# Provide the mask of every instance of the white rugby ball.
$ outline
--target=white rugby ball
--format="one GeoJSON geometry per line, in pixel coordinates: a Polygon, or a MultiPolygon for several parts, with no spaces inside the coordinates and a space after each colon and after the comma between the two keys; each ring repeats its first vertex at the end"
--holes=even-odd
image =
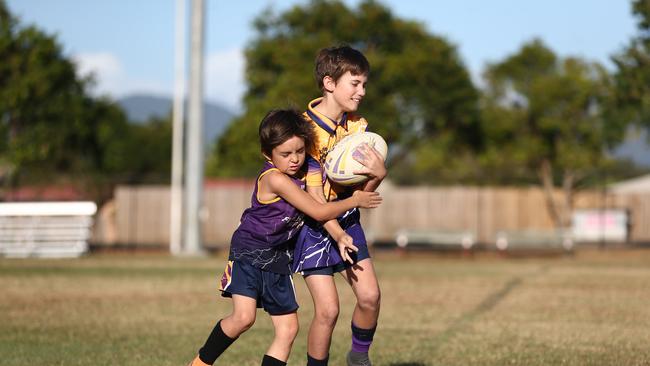
{"type": "Polygon", "coordinates": [[[360,155],[356,148],[363,143],[365,143],[377,150],[385,161],[387,154],[387,144],[381,136],[375,133],[369,132],[360,132],[348,136],[339,141],[327,155],[324,165],[325,171],[330,180],[342,185],[353,185],[364,182],[370,178],[366,175],[359,175],[352,173],[365,167],[353,157],[360,155]]]}

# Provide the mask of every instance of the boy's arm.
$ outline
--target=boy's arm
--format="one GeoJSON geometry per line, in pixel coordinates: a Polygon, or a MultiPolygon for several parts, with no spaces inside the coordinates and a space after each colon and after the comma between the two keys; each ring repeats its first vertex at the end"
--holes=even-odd
{"type": "MultiPolygon", "coordinates": [[[[353,262],[347,251],[349,249],[355,252],[359,249],[354,245],[352,237],[345,232],[340,225],[337,219],[333,219],[324,223],[323,226],[329,234],[336,242],[342,259],[351,263],[353,262]]],[[[322,185],[315,185],[313,186],[307,185],[307,191],[318,203],[326,203],[327,201],[324,194],[322,185]]]]}
{"type": "Polygon", "coordinates": [[[381,198],[378,193],[356,192],[353,196],[346,199],[334,202],[321,203],[315,200],[308,194],[294,183],[283,173],[273,171],[260,178],[260,187],[258,192],[270,192],[282,198],[297,209],[319,221],[323,221],[335,218],[351,208],[358,207],[373,208],[378,206],[381,202],[381,198]]]}
{"type": "Polygon", "coordinates": [[[363,186],[362,190],[368,192],[374,192],[379,186],[383,180],[383,178],[379,179],[380,178],[372,178],[366,182],[363,186]]]}

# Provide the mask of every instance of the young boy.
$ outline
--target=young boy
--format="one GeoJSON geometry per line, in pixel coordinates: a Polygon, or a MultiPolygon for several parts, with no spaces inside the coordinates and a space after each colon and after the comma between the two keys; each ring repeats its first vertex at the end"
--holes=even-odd
{"type": "Polygon", "coordinates": [[[233,309],[231,314],[218,321],[199,353],[189,365],[196,366],[211,365],[239,336],[254,324],[257,307],[262,307],[271,317],[275,330],[275,336],[262,361],[262,366],[282,366],[286,364],[293,342],[298,331],[297,304],[291,276],[291,260],[293,249],[293,240],[303,223],[303,213],[320,220],[329,220],[354,207],[375,208],[382,200],[376,193],[358,192],[348,199],[326,204],[318,203],[304,191],[306,169],[306,150],[312,143],[313,131],[304,121],[299,113],[289,110],[271,111],[262,121],[259,132],[262,153],[267,159],[257,179],[251,200],[251,207],[244,211],[239,226],[232,236],[228,264],[219,285],[223,295],[232,298],[233,309]]]}
{"type": "MultiPolygon", "coordinates": [[[[330,342],[339,312],[339,302],[333,274],[340,273],[352,288],[357,301],[352,318],[352,344],[346,358],[348,366],[371,365],[368,354],[377,324],[380,305],[380,290],[361,224],[359,210],[355,208],[348,211],[337,219],[321,223],[307,219],[297,240],[294,262],[294,271],[302,273],[313,299],[315,312],[309,331],[307,362],[308,366],[328,365],[330,342]]],[[[362,53],[347,46],[322,49],[316,59],[315,76],[323,96],[310,102],[304,115],[309,124],[314,126],[316,137],[314,148],[308,153],[321,164],[315,169],[310,168],[307,179],[307,191],[320,202],[336,201],[348,197],[357,190],[374,191],[387,174],[382,157],[372,148],[365,146],[361,149],[362,157],[359,161],[366,167],[355,174],[367,174],[370,180],[354,188],[340,186],[328,180],[323,172],[322,165],[327,154],[339,140],[349,135],[365,131],[367,127],[367,120],[354,114],[365,95],[365,87],[369,71],[369,63],[362,53]]]]}

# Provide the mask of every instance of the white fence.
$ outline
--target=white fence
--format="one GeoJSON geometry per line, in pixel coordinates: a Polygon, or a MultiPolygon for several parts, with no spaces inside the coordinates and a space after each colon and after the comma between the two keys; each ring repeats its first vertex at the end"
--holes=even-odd
{"type": "Polygon", "coordinates": [[[77,257],[88,251],[88,239],[90,238],[93,221],[93,216],[98,209],[94,202],[22,202],[20,203],[0,203],[0,255],[11,257],[77,257]]]}

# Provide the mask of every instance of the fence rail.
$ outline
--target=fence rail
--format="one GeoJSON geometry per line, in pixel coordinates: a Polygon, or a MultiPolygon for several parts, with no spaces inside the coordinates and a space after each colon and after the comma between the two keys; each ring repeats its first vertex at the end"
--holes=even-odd
{"type": "MultiPolygon", "coordinates": [[[[399,230],[421,230],[464,231],[473,232],[478,243],[493,244],[499,231],[536,230],[553,230],[553,222],[547,210],[543,192],[540,188],[444,187],[398,187],[386,184],[379,188],[385,201],[379,208],[362,212],[362,224],[375,240],[393,240],[399,230]]],[[[166,245],[169,237],[169,186],[121,186],[116,189],[114,201],[110,213],[98,218],[94,242],[102,245],[121,244],[154,245],[166,245]]],[[[206,209],[203,226],[203,241],[208,248],[227,245],[244,209],[250,205],[253,182],[241,182],[216,184],[205,188],[203,197],[206,209]]],[[[630,231],[629,240],[633,242],[650,242],[650,194],[616,194],[597,191],[583,191],[575,195],[575,208],[624,208],[630,213],[630,231]]],[[[554,194],[560,199],[562,193],[558,191],[554,194]]]]}

